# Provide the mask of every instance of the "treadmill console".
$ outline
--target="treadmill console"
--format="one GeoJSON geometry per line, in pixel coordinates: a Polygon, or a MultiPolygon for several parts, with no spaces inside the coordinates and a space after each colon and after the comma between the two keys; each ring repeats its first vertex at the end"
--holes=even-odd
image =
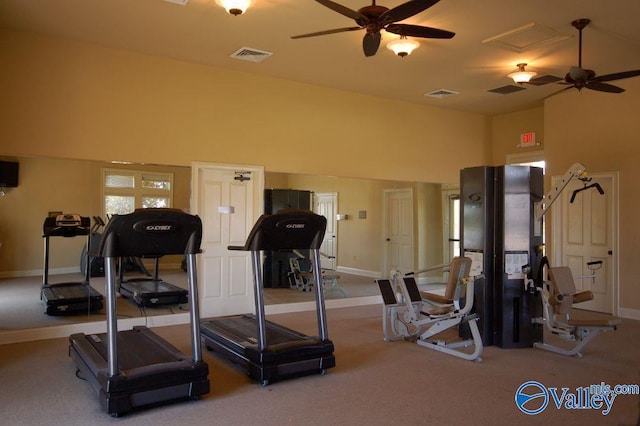
{"type": "Polygon", "coordinates": [[[56,226],[65,227],[77,227],[82,225],[81,216],[77,214],[62,214],[56,216],[56,226]]]}
{"type": "Polygon", "coordinates": [[[43,237],[57,236],[68,237],[72,237],[89,234],[91,225],[91,219],[77,214],[58,214],[60,215],[50,216],[45,219],[43,226],[43,237]]]}

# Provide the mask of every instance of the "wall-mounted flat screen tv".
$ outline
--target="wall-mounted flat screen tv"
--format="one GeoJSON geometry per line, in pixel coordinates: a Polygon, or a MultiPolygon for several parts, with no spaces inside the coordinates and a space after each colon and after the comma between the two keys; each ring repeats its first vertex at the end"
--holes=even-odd
{"type": "Polygon", "coordinates": [[[19,164],[18,162],[0,161],[0,187],[18,187],[18,176],[19,164]]]}

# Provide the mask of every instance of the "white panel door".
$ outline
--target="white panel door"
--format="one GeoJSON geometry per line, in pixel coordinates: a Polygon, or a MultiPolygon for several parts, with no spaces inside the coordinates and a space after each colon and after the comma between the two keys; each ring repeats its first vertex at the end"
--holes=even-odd
{"type": "Polygon", "coordinates": [[[203,224],[202,252],[198,264],[198,279],[201,317],[208,317],[253,312],[254,308],[253,274],[251,266],[250,252],[228,250],[228,246],[243,246],[250,231],[262,211],[263,199],[263,169],[248,166],[223,165],[203,163],[194,163],[192,174],[192,212],[201,217],[203,224]],[[238,171],[244,172],[243,176],[251,179],[238,179],[238,171]]]}
{"type": "Polygon", "coordinates": [[[337,193],[316,193],[315,210],[317,214],[327,217],[327,226],[324,239],[321,246],[320,250],[323,255],[321,257],[321,268],[330,269],[334,270],[336,267],[337,245],[337,224],[336,220],[337,210],[337,193]]]}
{"type": "Polygon", "coordinates": [[[617,215],[615,211],[616,187],[613,174],[590,175],[592,184],[598,183],[604,191],[602,195],[594,188],[576,193],[572,203],[573,190],[583,188],[584,184],[580,181],[575,179],[570,182],[561,194],[560,213],[561,222],[559,231],[561,235],[560,262],[551,262],[555,265],[569,266],[574,276],[583,276],[591,273],[586,264],[592,261],[603,261],[602,268],[598,270],[595,283],[590,279],[575,279],[576,287],[580,290],[593,290],[594,300],[576,305],[577,308],[609,313],[613,313],[614,307],[615,282],[617,274],[614,249],[615,245],[617,215]]]}
{"type": "Polygon", "coordinates": [[[414,270],[413,245],[413,197],[411,188],[402,190],[389,190],[384,192],[385,208],[384,232],[386,236],[385,239],[385,268],[384,272],[385,276],[393,269],[406,273],[414,270]]]}

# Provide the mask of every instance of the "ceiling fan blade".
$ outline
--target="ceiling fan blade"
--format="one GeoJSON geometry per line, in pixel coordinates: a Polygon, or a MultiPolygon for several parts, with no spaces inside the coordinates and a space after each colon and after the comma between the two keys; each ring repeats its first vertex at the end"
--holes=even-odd
{"type": "Polygon", "coordinates": [[[397,34],[407,36],[425,38],[446,39],[450,39],[454,37],[456,33],[445,30],[422,26],[406,24],[392,24],[385,27],[386,31],[397,34]]]}
{"type": "Polygon", "coordinates": [[[374,33],[366,33],[363,39],[363,49],[365,56],[369,57],[375,55],[379,47],[381,40],[381,35],[379,31],[374,33]]]}
{"type": "Polygon", "coordinates": [[[381,14],[378,21],[383,25],[404,20],[421,12],[429,8],[441,0],[411,0],[387,11],[381,14]]]}
{"type": "Polygon", "coordinates": [[[364,29],[361,27],[348,27],[346,28],[342,28],[330,30],[321,31],[312,33],[303,34],[301,35],[291,36],[292,39],[296,39],[303,38],[319,36],[338,33],[359,30],[364,29]]]}
{"type": "Polygon", "coordinates": [[[326,7],[331,9],[336,12],[353,19],[357,21],[361,20],[365,22],[369,22],[369,19],[365,16],[356,11],[353,10],[334,2],[329,0],[315,0],[319,3],[326,7]]]}
{"type": "Polygon", "coordinates": [[[597,77],[597,81],[610,81],[628,78],[638,76],[640,75],[640,70],[633,70],[629,71],[621,72],[609,74],[597,77]]]}
{"type": "Polygon", "coordinates": [[[609,84],[596,81],[587,83],[584,87],[589,89],[603,92],[614,93],[621,93],[625,91],[625,89],[609,84]]]}
{"type": "Polygon", "coordinates": [[[552,83],[556,83],[564,80],[563,78],[551,75],[541,75],[543,76],[536,77],[531,79],[527,84],[538,86],[540,86],[552,83]]]}

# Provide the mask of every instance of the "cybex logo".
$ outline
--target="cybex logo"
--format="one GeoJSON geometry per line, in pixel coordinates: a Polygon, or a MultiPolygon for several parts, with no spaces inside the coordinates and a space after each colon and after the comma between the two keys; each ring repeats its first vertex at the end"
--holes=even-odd
{"type": "Polygon", "coordinates": [[[172,225],[146,225],[144,229],[147,231],[154,232],[162,232],[174,230],[172,225]]]}
{"type": "Polygon", "coordinates": [[[303,229],[305,228],[305,224],[303,223],[290,223],[286,225],[287,230],[288,229],[303,229]]]}

